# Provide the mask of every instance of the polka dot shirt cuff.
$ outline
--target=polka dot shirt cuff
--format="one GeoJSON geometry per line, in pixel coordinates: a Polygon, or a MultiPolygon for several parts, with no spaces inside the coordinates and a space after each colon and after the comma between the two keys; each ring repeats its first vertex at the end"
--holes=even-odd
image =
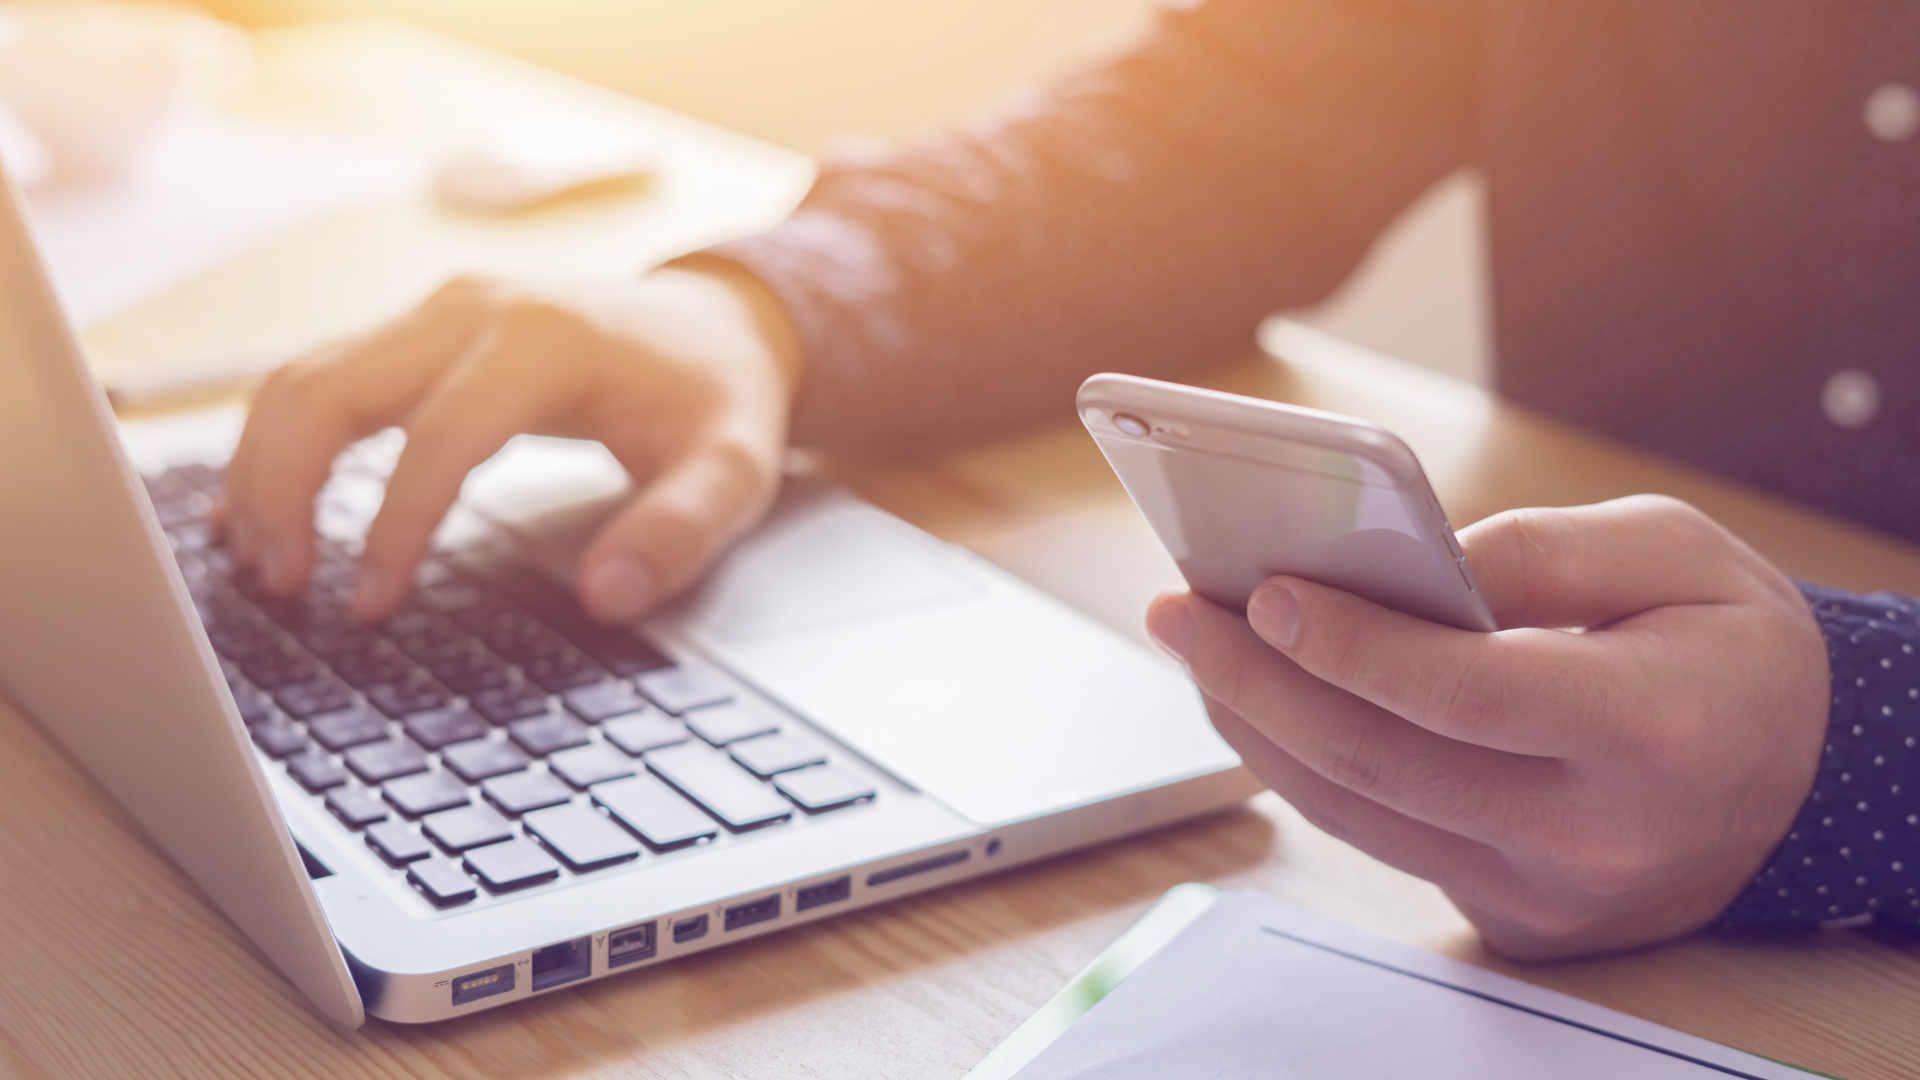
{"type": "Polygon", "coordinates": [[[1749,888],[1721,915],[1720,926],[1733,929],[1766,926],[1804,926],[1871,921],[1920,927],[1920,669],[1920,599],[1883,593],[1862,597],[1802,583],[1801,587],[1821,628],[1829,650],[1833,687],[1827,738],[1811,792],[1784,839],[1749,888]]]}

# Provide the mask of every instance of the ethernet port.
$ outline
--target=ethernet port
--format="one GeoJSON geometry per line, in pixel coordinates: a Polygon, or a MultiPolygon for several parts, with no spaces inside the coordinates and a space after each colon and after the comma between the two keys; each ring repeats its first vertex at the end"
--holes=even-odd
{"type": "Polygon", "coordinates": [[[574,940],[550,945],[537,950],[533,953],[531,964],[531,989],[537,992],[585,978],[590,972],[592,951],[590,938],[583,937],[574,940]]]}

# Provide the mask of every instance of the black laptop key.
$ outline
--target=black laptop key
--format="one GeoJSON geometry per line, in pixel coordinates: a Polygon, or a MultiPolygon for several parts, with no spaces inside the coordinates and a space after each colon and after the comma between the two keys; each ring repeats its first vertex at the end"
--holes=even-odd
{"type": "Polygon", "coordinates": [[[490,619],[481,637],[489,649],[510,660],[518,662],[549,652],[562,643],[558,637],[532,617],[518,612],[513,612],[490,619]]]}
{"type": "Polygon", "coordinates": [[[351,748],[344,753],[345,765],[364,782],[375,784],[425,771],[430,766],[426,753],[406,738],[397,736],[351,748]]]}
{"type": "Polygon", "coordinates": [[[339,751],[383,738],[388,733],[388,721],[385,716],[369,708],[359,707],[328,713],[314,718],[308,722],[308,731],[315,741],[331,751],[339,751]]]}
{"type": "Polygon", "coordinates": [[[781,719],[765,707],[745,702],[732,702],[690,712],[685,718],[686,726],[703,740],[714,746],[725,746],[742,740],[770,734],[779,730],[781,719]]]}
{"type": "Polygon", "coordinates": [[[218,655],[228,660],[242,662],[253,660],[269,652],[272,642],[263,636],[256,628],[240,625],[211,622],[203,617],[203,622],[208,622],[207,632],[209,640],[218,655]]]}
{"type": "Polygon", "coordinates": [[[486,779],[526,768],[531,761],[526,754],[508,741],[474,740],[451,745],[442,751],[442,763],[447,769],[470,783],[476,783],[486,779]]]}
{"type": "Polygon", "coordinates": [[[257,746],[271,758],[285,758],[309,745],[307,736],[299,725],[280,717],[275,717],[251,728],[250,733],[257,746]]]}
{"type": "Polygon", "coordinates": [[[241,718],[249,728],[269,719],[273,714],[271,698],[263,692],[242,681],[238,682],[230,681],[229,685],[236,707],[241,718]]]}
{"type": "Polygon", "coordinates": [[[651,645],[627,632],[596,623],[585,617],[572,593],[537,575],[523,575],[512,578],[512,589],[516,599],[556,633],[591,656],[618,676],[628,677],[669,666],[671,661],[651,645]]]}
{"type": "Polygon", "coordinates": [[[169,467],[162,474],[173,477],[183,488],[191,490],[211,491],[217,489],[225,472],[225,465],[200,462],[188,462],[169,467]]]}
{"type": "Polygon", "coordinates": [[[657,712],[649,712],[636,715],[619,717],[609,720],[603,725],[602,730],[608,741],[630,755],[638,755],[687,742],[690,736],[683,725],[657,712]]]}
{"type": "Polygon", "coordinates": [[[362,651],[329,657],[329,662],[339,676],[353,686],[366,692],[375,687],[402,684],[410,678],[421,678],[417,674],[420,670],[408,657],[386,642],[375,642],[362,651]]]}
{"type": "Polygon", "coordinates": [[[627,633],[602,627],[595,626],[584,630],[572,640],[617,676],[630,677],[671,666],[672,660],[649,644],[627,633]]]}
{"type": "MultiPolygon", "coordinates": [[[[265,625],[263,621],[229,580],[221,582],[207,591],[199,598],[197,606],[201,611],[203,619],[211,625],[265,625]]],[[[214,565],[214,556],[220,552],[199,553],[196,557],[209,567],[214,565]]]]}
{"type": "Polygon", "coordinates": [[[786,820],[791,817],[791,805],[726,757],[702,745],[691,743],[655,752],[645,758],[648,768],[735,832],[744,831],[786,820]]]}
{"type": "Polygon", "coordinates": [[[467,559],[464,568],[482,577],[542,621],[550,621],[562,615],[577,613],[577,602],[571,592],[552,581],[535,569],[501,552],[477,552],[478,557],[467,559]]]}
{"type": "Polygon", "coordinates": [[[718,835],[713,820],[660,780],[650,775],[642,775],[603,784],[593,789],[592,799],[655,849],[664,850],[691,844],[718,835]]]}
{"type": "Polygon", "coordinates": [[[588,684],[567,690],[561,698],[568,711],[590,723],[598,723],[616,716],[645,711],[649,707],[644,699],[630,683],[621,679],[602,678],[588,684]]]}
{"type": "Polygon", "coordinates": [[[484,638],[490,628],[496,624],[520,618],[519,612],[509,604],[496,598],[489,597],[476,605],[446,613],[445,618],[469,633],[484,638]]]}
{"type": "Polygon", "coordinates": [[[483,717],[465,707],[453,707],[408,716],[401,723],[407,734],[426,749],[436,751],[448,745],[482,737],[489,732],[490,727],[483,717]]]}
{"type": "Polygon", "coordinates": [[[589,740],[590,729],[579,720],[563,712],[551,712],[544,715],[516,721],[508,726],[509,736],[530,754],[540,757],[562,750],[586,744],[589,740]]]}
{"type": "Polygon", "coordinates": [[[523,662],[522,669],[528,678],[550,691],[561,692],[592,685],[604,678],[606,672],[584,653],[563,643],[551,652],[530,658],[523,662]]]}
{"type": "Polygon", "coordinates": [[[515,683],[505,687],[483,691],[471,696],[470,702],[474,709],[495,723],[500,724],[544,714],[550,709],[549,697],[540,688],[521,683],[515,683]]]}
{"type": "Polygon", "coordinates": [[[408,655],[418,660],[438,658],[443,652],[445,644],[466,636],[441,617],[422,611],[404,610],[389,618],[384,627],[391,641],[408,655]]]}
{"type": "Polygon", "coordinates": [[[466,582],[444,579],[437,583],[424,583],[415,593],[414,600],[421,609],[443,614],[474,609],[486,602],[486,596],[480,589],[466,582]]]}
{"type": "Polygon", "coordinates": [[[418,890],[438,907],[449,907],[472,901],[477,895],[477,889],[460,867],[451,861],[438,857],[429,857],[413,863],[408,867],[407,878],[418,890]]]}
{"type": "Polygon", "coordinates": [[[331,661],[339,658],[368,655],[383,647],[390,648],[374,629],[358,625],[326,624],[311,626],[301,632],[301,640],[310,650],[331,661]]]}
{"type": "Polygon", "coordinates": [[[335,817],[350,828],[357,829],[385,820],[390,816],[386,807],[367,789],[350,785],[332,788],[325,797],[325,804],[335,817]]]}
{"type": "Polygon", "coordinates": [[[426,816],[420,823],[424,833],[448,852],[457,854],[472,848],[494,843],[511,838],[513,834],[511,823],[486,805],[474,804],[426,816]]]}
{"type": "MultiPolygon", "coordinates": [[[[155,503],[156,514],[163,530],[170,530],[205,520],[211,510],[213,498],[203,493],[188,493],[177,499],[155,503]]],[[[181,549],[191,551],[196,548],[186,547],[181,549]]]]}
{"type": "Polygon", "coordinates": [[[170,546],[177,549],[199,549],[209,547],[213,542],[211,526],[206,522],[199,519],[183,522],[165,530],[170,546]]]}
{"type": "Polygon", "coordinates": [[[177,498],[190,489],[181,474],[179,466],[173,466],[156,473],[142,474],[141,479],[146,488],[150,500],[158,503],[177,498]]]}
{"type": "Polygon", "coordinates": [[[452,700],[444,689],[423,671],[412,673],[396,683],[370,687],[364,692],[368,702],[388,716],[398,718],[445,707],[452,700]]]}
{"type": "Polygon", "coordinates": [[[358,566],[353,554],[342,545],[334,541],[323,538],[316,544],[314,562],[310,572],[311,580],[322,590],[332,595],[349,596],[358,579],[358,566]]]}
{"type": "Polygon", "coordinates": [[[465,852],[465,866],[492,892],[505,892],[528,887],[552,880],[559,875],[560,868],[553,858],[529,840],[518,838],[465,852]]]}
{"type": "Polygon", "coordinates": [[[207,519],[214,505],[214,497],[205,492],[185,491],[172,498],[155,501],[156,514],[163,528],[168,530],[207,519]]]}
{"type": "Polygon", "coordinates": [[[245,674],[257,687],[276,692],[279,688],[305,682],[320,674],[320,668],[314,660],[304,655],[288,653],[277,647],[263,645],[262,651],[249,657],[237,657],[245,674]]]}
{"type": "Polygon", "coordinates": [[[639,690],[650,700],[664,710],[677,716],[695,709],[724,703],[732,699],[733,691],[730,683],[712,669],[693,664],[681,665],[643,674],[636,679],[639,690]]]}
{"type": "Polygon", "coordinates": [[[409,636],[425,633],[431,628],[442,624],[442,620],[435,614],[414,608],[406,608],[389,617],[383,625],[384,631],[396,641],[409,636]]]}
{"type": "Polygon", "coordinates": [[[290,775],[310,792],[318,793],[347,782],[347,774],[338,761],[330,754],[310,749],[289,757],[285,763],[290,775]]]}
{"type": "Polygon", "coordinates": [[[273,693],[274,699],[283,711],[293,717],[302,719],[347,708],[353,703],[353,693],[347,685],[330,675],[321,675],[312,679],[279,687],[273,693]]]}
{"type": "Polygon", "coordinates": [[[257,583],[252,586],[256,604],[262,612],[278,625],[289,630],[299,632],[315,627],[341,627],[349,624],[344,600],[321,591],[310,590],[306,595],[285,598],[260,595],[257,583]]]}
{"type": "Polygon", "coordinates": [[[824,763],[826,759],[819,746],[811,741],[789,734],[775,734],[737,742],[730,747],[730,755],[735,761],[763,779],[794,770],[824,763]]]}
{"type": "Polygon", "coordinates": [[[876,793],[873,785],[846,769],[833,765],[821,765],[780,775],[775,781],[776,787],[785,795],[810,813],[821,813],[873,799],[876,793]]]}
{"type": "Polygon", "coordinates": [[[481,784],[482,793],[488,801],[504,812],[515,816],[568,801],[572,795],[572,790],[548,772],[532,769],[489,779],[481,784]]]}
{"type": "Polygon", "coordinates": [[[632,859],[639,855],[640,849],[629,834],[591,807],[576,802],[530,813],[524,818],[524,826],[575,871],[584,872],[632,859]]]}
{"type": "Polygon", "coordinates": [[[554,753],[548,760],[550,770],[576,788],[585,789],[602,782],[632,775],[637,771],[637,763],[626,755],[604,744],[591,744],[554,753]]]}
{"type": "Polygon", "coordinates": [[[406,823],[394,819],[370,825],[365,834],[366,843],[391,865],[399,866],[432,855],[432,848],[406,823]]]}
{"type": "Polygon", "coordinates": [[[382,786],[387,801],[409,817],[416,817],[466,804],[470,801],[466,786],[443,772],[432,771],[410,775],[393,780],[382,786]]]}
{"type": "Polygon", "coordinates": [[[458,694],[474,695],[484,691],[496,691],[510,686],[516,681],[512,669],[497,658],[475,645],[471,649],[430,662],[426,667],[439,681],[458,694]]]}

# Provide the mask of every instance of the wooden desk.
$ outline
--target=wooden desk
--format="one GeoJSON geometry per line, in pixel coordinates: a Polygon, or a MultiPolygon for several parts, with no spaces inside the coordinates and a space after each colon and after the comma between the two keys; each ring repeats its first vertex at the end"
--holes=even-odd
{"type": "MultiPolygon", "coordinates": [[[[1492,964],[1438,892],[1328,840],[1269,795],[1243,810],[498,1012],[419,1030],[380,1024],[344,1034],[313,1018],[295,995],[28,720],[0,705],[0,1074],[254,1073],[547,1076],[592,1070],[651,1076],[952,1076],[968,1067],[1169,886],[1191,878],[1254,887],[1388,936],[1492,964]]],[[[1285,366],[1257,356],[1222,374],[1220,385],[1371,417],[1402,432],[1421,454],[1456,521],[1514,505],[1583,502],[1636,490],[1669,491],[1703,505],[1793,572],[1848,586],[1920,590],[1920,552],[1502,407],[1478,390],[1324,343],[1294,349],[1285,366]]],[[[1736,944],[1703,938],[1643,953],[1518,971],[1519,976],[1729,1044],[1840,1075],[1873,1079],[1911,1075],[1920,1059],[1920,970],[1912,946],[1849,932],[1736,944]]],[[[1057,429],[936,461],[847,474],[868,497],[1136,634],[1143,603],[1175,577],[1086,440],[1065,421],[1057,429]]],[[[105,365],[141,362],[215,337],[302,338],[399,302],[383,290],[471,249],[469,232],[403,206],[375,214],[414,245],[405,272],[348,261],[353,247],[324,229],[304,229],[92,333],[105,365]],[[367,270],[379,287],[342,277],[337,292],[310,289],[314,265],[367,270]]],[[[358,29],[275,39],[268,73],[412,72],[427,99],[510,90],[523,76],[410,36],[358,29]]],[[[553,250],[598,240],[567,213],[523,248],[490,231],[479,248],[541,266],[611,257],[553,250]]],[[[720,138],[715,156],[764,164],[782,156],[720,138]]],[[[362,219],[341,225],[357,242],[388,244],[362,219]]]]}

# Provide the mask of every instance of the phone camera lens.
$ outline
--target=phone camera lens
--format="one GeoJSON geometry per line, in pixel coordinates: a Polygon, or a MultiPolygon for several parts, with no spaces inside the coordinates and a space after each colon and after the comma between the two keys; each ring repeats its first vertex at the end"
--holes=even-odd
{"type": "Polygon", "coordinates": [[[1130,436],[1139,437],[1149,434],[1150,426],[1147,422],[1132,414],[1126,413],[1116,413],[1113,417],[1113,423],[1122,432],[1130,436]]]}

